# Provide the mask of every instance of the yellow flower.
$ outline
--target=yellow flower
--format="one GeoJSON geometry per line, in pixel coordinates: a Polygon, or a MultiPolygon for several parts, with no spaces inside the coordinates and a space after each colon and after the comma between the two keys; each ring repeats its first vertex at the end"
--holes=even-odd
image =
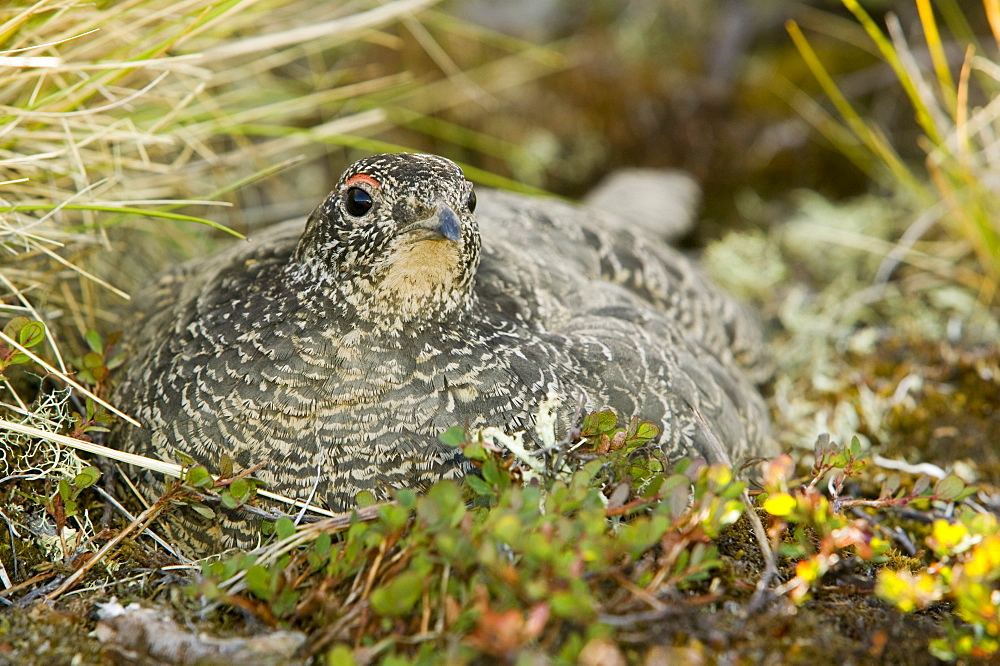
{"type": "Polygon", "coordinates": [[[960,523],[951,524],[943,519],[939,519],[934,522],[932,533],[926,541],[939,556],[945,556],[962,552],[972,546],[973,540],[966,527],[960,523]]]}
{"type": "Polygon", "coordinates": [[[790,515],[796,506],[796,501],[794,497],[787,493],[776,493],[769,496],[765,501],[763,505],[764,509],[772,515],[781,517],[790,515]]]}
{"type": "Polygon", "coordinates": [[[965,575],[976,580],[995,580],[1000,577],[1000,535],[994,534],[983,539],[983,541],[971,550],[969,558],[964,567],[965,575]]]}
{"type": "Polygon", "coordinates": [[[925,573],[913,574],[906,570],[894,571],[884,570],[879,574],[876,592],[879,596],[893,603],[902,611],[908,612],[925,607],[932,602],[942,599],[942,591],[937,580],[933,577],[925,573]]]}

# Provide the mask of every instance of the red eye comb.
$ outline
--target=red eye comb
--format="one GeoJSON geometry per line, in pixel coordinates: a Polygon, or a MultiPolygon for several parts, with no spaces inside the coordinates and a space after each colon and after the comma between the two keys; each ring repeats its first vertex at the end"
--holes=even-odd
{"type": "Polygon", "coordinates": [[[362,173],[363,174],[357,174],[351,177],[345,182],[345,186],[351,186],[360,183],[364,183],[377,188],[381,186],[381,183],[372,177],[362,173]]]}

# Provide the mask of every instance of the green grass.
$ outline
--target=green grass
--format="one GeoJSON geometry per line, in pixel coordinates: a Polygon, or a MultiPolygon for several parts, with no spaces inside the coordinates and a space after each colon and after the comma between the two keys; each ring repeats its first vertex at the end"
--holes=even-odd
{"type": "MultiPolygon", "coordinates": [[[[985,303],[995,301],[1000,275],[1000,221],[994,212],[1000,209],[1000,192],[988,185],[1000,167],[994,139],[1000,130],[1000,106],[994,102],[1000,86],[1000,68],[977,47],[957,5],[950,0],[937,4],[938,12],[950,18],[957,44],[966,43],[957,81],[951,74],[955,64],[948,61],[938,17],[930,0],[915,0],[923,35],[923,45],[911,44],[897,18],[890,14],[883,29],[856,0],[842,0],[884,63],[890,67],[913,112],[921,134],[917,143],[926,156],[921,173],[906,162],[883,130],[846,97],[795,20],[788,23],[788,33],[842,120],[840,125],[811,104],[806,114],[829,139],[876,181],[904,196],[918,213],[936,209],[944,231],[957,242],[964,244],[977,264],[972,274],[957,265],[951,278],[978,290],[985,303]],[[982,106],[973,106],[973,99],[982,100],[982,106]]],[[[984,7],[995,37],[1000,37],[1000,17],[995,0],[984,0],[984,7]]]]}

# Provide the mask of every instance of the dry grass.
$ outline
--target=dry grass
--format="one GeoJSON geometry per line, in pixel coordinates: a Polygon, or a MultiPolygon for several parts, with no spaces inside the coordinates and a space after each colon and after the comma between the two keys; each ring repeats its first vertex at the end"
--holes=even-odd
{"type": "Polygon", "coordinates": [[[901,195],[915,212],[912,221],[878,273],[883,281],[901,261],[922,267],[926,255],[942,254],[942,247],[925,241],[935,227],[943,228],[952,242],[943,250],[950,262],[947,278],[977,291],[984,303],[995,302],[1000,274],[1000,224],[995,213],[1000,207],[1000,103],[995,94],[1000,86],[1000,67],[987,56],[1000,44],[1000,5],[994,0],[982,0],[995,45],[979,46],[956,2],[940,2],[937,15],[930,0],[915,0],[922,34],[918,39],[908,36],[898,17],[888,14],[884,30],[856,0],[841,0],[858,22],[856,29],[845,31],[850,39],[877,54],[892,71],[915,117],[919,130],[918,145],[925,154],[925,173],[919,173],[900,155],[901,147],[893,144],[884,128],[868,118],[842,91],[796,22],[788,22],[789,34],[840,117],[839,121],[802,96],[795,97],[795,105],[832,143],[886,189],[901,195]],[[949,20],[952,35],[947,35],[939,17],[943,13],[949,20]],[[974,267],[960,259],[972,255],[974,267]],[[960,64],[957,81],[952,74],[956,64],[960,64]]]}

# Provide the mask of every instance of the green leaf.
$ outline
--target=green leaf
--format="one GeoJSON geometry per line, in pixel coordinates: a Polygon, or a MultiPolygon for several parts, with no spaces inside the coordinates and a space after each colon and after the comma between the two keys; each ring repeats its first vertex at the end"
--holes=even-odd
{"type": "Polygon", "coordinates": [[[719,495],[720,498],[724,500],[735,500],[741,495],[746,485],[744,482],[734,482],[725,488],[719,495]]]}
{"type": "Polygon", "coordinates": [[[45,336],[45,325],[38,321],[28,321],[19,331],[18,336],[18,340],[22,346],[30,348],[42,342],[45,336]]]}
{"type": "Polygon", "coordinates": [[[674,519],[678,518],[686,512],[689,506],[690,490],[686,483],[683,485],[677,485],[671,489],[668,498],[670,514],[674,519]]]}
{"type": "Polygon", "coordinates": [[[188,506],[197,513],[204,518],[211,520],[215,519],[216,515],[215,511],[209,507],[199,503],[195,503],[188,506]]]}
{"type": "Polygon", "coordinates": [[[205,467],[201,465],[194,465],[188,472],[185,479],[187,484],[196,488],[209,488],[214,482],[211,475],[205,467]]]}
{"type": "Polygon", "coordinates": [[[675,464],[671,474],[678,475],[685,475],[685,479],[687,479],[686,473],[692,462],[691,458],[686,457],[681,459],[675,464]]]}
{"type": "Polygon", "coordinates": [[[482,468],[482,476],[485,481],[492,486],[499,485],[500,479],[500,473],[495,460],[487,460],[482,468]]]}
{"type": "Polygon", "coordinates": [[[631,440],[642,445],[658,436],[660,430],[658,426],[649,422],[640,422],[635,434],[631,440]]]}
{"type": "Polygon", "coordinates": [[[612,434],[617,424],[617,416],[614,411],[606,410],[597,414],[598,424],[598,432],[602,434],[612,434]]]}
{"type": "Polygon", "coordinates": [[[898,490],[901,484],[901,476],[897,473],[891,473],[881,485],[879,499],[886,499],[892,497],[894,493],[898,490]]]}
{"type": "Polygon", "coordinates": [[[230,493],[234,499],[241,501],[246,498],[249,491],[249,485],[244,479],[240,478],[241,479],[235,479],[229,486],[230,493]]]}
{"type": "Polygon", "coordinates": [[[859,439],[856,435],[852,437],[850,448],[850,452],[853,457],[857,458],[861,451],[861,444],[859,439]]]}
{"type": "Polygon", "coordinates": [[[379,507],[379,515],[384,524],[392,530],[401,529],[409,519],[411,513],[409,509],[396,504],[386,504],[379,507]]]}
{"type": "Polygon", "coordinates": [[[960,502],[975,494],[979,491],[979,486],[966,486],[962,491],[953,501],[960,502]]]}
{"type": "Polygon", "coordinates": [[[357,493],[355,497],[355,501],[360,508],[364,508],[376,504],[377,500],[375,496],[371,491],[364,490],[357,493]]]}
{"type": "Polygon", "coordinates": [[[219,458],[218,466],[219,470],[219,478],[229,478],[233,477],[234,467],[231,457],[227,453],[222,453],[219,458]]]}
{"type": "Polygon", "coordinates": [[[90,369],[89,373],[98,384],[103,382],[108,376],[108,370],[102,365],[97,367],[90,369]]]}
{"type": "Polygon", "coordinates": [[[930,485],[931,478],[927,476],[920,476],[914,483],[913,488],[911,492],[915,496],[922,494],[930,485]]]}
{"type": "Polygon", "coordinates": [[[127,353],[123,352],[111,357],[106,363],[106,367],[110,370],[112,370],[122,365],[127,357],[127,353]]]}
{"type": "Polygon", "coordinates": [[[219,496],[220,501],[223,506],[228,509],[236,509],[239,505],[239,501],[232,496],[230,492],[222,491],[219,496]]]}
{"type": "Polygon", "coordinates": [[[955,500],[962,492],[965,488],[965,483],[961,478],[954,474],[950,474],[937,482],[934,487],[934,493],[938,498],[947,501],[955,500]]]}
{"type": "Polygon", "coordinates": [[[330,533],[322,531],[313,544],[313,548],[316,553],[322,557],[326,557],[330,552],[332,544],[332,539],[330,533]]]}
{"type": "Polygon", "coordinates": [[[100,354],[93,352],[87,352],[82,359],[82,364],[85,369],[93,371],[92,370],[103,367],[103,359],[100,354]]]}
{"type": "Polygon", "coordinates": [[[271,578],[270,574],[263,566],[255,564],[247,569],[245,578],[248,589],[256,596],[268,602],[273,594],[270,586],[271,578]]]}
{"type": "Polygon", "coordinates": [[[88,466],[81,471],[74,479],[73,484],[76,488],[81,489],[91,486],[100,478],[101,474],[100,470],[93,466],[88,466]]]}
{"type": "Polygon", "coordinates": [[[352,649],[348,645],[341,644],[335,646],[327,652],[326,659],[327,666],[356,666],[358,662],[354,658],[352,649]]]}
{"type": "Polygon", "coordinates": [[[457,448],[462,446],[466,441],[466,432],[464,427],[451,427],[439,435],[438,439],[445,444],[457,448]]]}
{"type": "Polygon", "coordinates": [[[675,577],[679,577],[687,568],[691,556],[691,552],[685,549],[680,552],[675,562],[672,574],[675,577]]]}
{"type": "Polygon", "coordinates": [[[278,617],[283,617],[290,613],[295,607],[299,599],[298,593],[292,587],[284,587],[271,602],[271,611],[278,617]]]}
{"type": "Polygon", "coordinates": [[[452,480],[442,480],[433,485],[424,496],[419,499],[417,505],[417,512],[419,517],[431,526],[447,525],[455,526],[465,513],[465,503],[459,487],[452,480]]]}
{"type": "Polygon", "coordinates": [[[557,592],[551,596],[550,602],[553,613],[557,616],[571,620],[580,621],[585,621],[593,614],[593,600],[584,592],[575,593],[568,591],[557,592]]]}
{"type": "Polygon", "coordinates": [[[187,467],[193,467],[195,463],[194,459],[188,454],[182,451],[175,449],[174,454],[175,456],[182,466],[187,467]]]}
{"type": "Polygon", "coordinates": [[[396,491],[396,500],[405,508],[410,509],[415,506],[417,499],[416,493],[410,489],[406,488],[401,488],[396,491]]]}
{"type": "Polygon", "coordinates": [[[480,477],[474,474],[470,474],[465,478],[466,483],[477,495],[490,497],[495,495],[494,488],[480,477]]]}
{"type": "Polygon", "coordinates": [[[91,329],[86,332],[85,338],[89,348],[95,353],[99,355],[103,355],[104,347],[99,333],[95,330],[91,329]]]}
{"type": "Polygon", "coordinates": [[[484,461],[489,459],[492,455],[478,442],[473,442],[465,446],[462,452],[467,459],[474,461],[484,461]]]}
{"type": "Polygon", "coordinates": [[[376,589],[371,596],[371,604],[373,609],[381,615],[391,615],[400,616],[408,614],[414,607],[422,595],[425,583],[425,577],[413,571],[406,571],[390,581],[387,586],[376,589]]]}
{"type": "Polygon", "coordinates": [[[293,535],[296,530],[294,523],[289,517],[284,516],[275,521],[275,532],[279,539],[285,539],[293,535]]]}
{"type": "Polygon", "coordinates": [[[841,451],[828,457],[828,464],[835,468],[840,469],[845,468],[847,464],[848,452],[846,451],[841,451]]]}

